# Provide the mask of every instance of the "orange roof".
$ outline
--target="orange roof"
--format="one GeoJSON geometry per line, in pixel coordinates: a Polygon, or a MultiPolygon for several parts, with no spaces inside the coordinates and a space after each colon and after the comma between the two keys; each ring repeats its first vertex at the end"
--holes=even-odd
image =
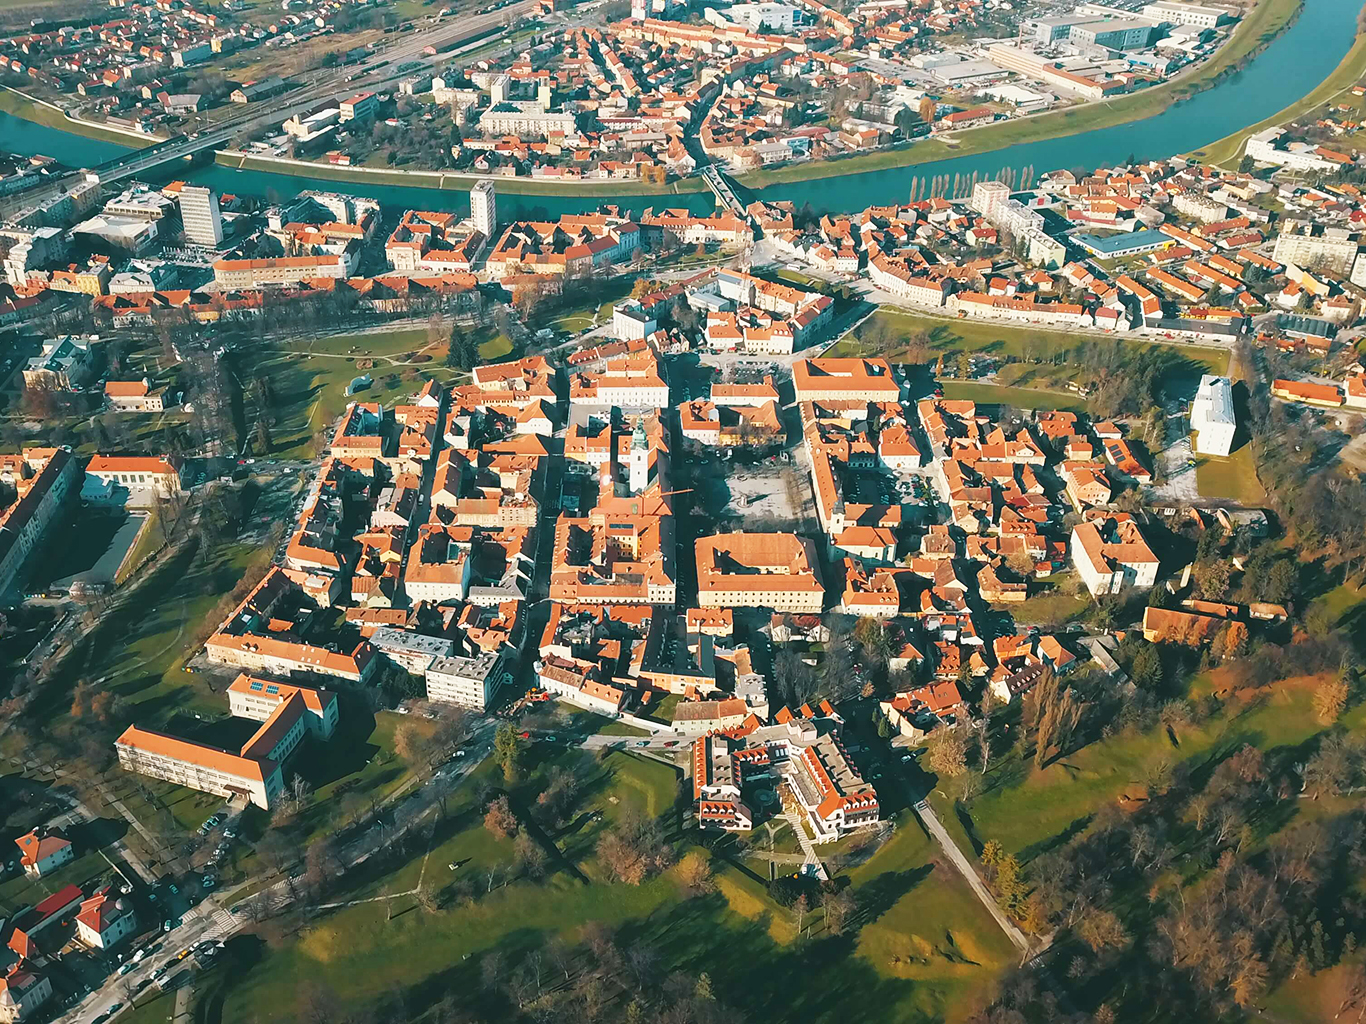
{"type": "Polygon", "coordinates": [[[124,746],[150,754],[174,759],[228,775],[261,782],[278,768],[273,760],[248,758],[217,748],[192,742],[135,726],[129,726],[116,742],[116,746],[124,746]]]}
{"type": "Polygon", "coordinates": [[[96,455],[91,457],[85,471],[92,474],[139,473],[159,475],[176,475],[177,471],[166,457],[146,456],[106,456],[96,455]]]}

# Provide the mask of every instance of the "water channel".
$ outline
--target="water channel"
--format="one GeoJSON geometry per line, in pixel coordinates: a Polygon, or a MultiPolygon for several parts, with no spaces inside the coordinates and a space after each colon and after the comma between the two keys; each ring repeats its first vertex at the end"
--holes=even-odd
{"type": "MultiPolygon", "coordinates": [[[[819,211],[846,212],[907,199],[913,179],[939,175],[992,176],[1002,169],[1032,166],[1039,172],[1061,168],[1087,168],[1123,162],[1132,155],[1142,160],[1195,150],[1274,114],[1309,93],[1339,64],[1353,42],[1361,0],[1307,0],[1297,21],[1242,70],[1223,79],[1217,85],[1148,119],[978,154],[917,165],[774,185],[754,193],[761,198],[807,203],[819,211]]],[[[188,179],[223,192],[283,199],[305,189],[320,189],[372,196],[389,208],[468,209],[467,192],[332,181],[206,164],[191,170],[188,179]]],[[[44,153],[72,166],[89,166],[117,155],[123,147],[87,139],[0,112],[0,148],[22,153],[44,153]]],[[[500,213],[510,216],[541,216],[588,210],[613,201],[636,212],[646,207],[685,207],[700,212],[713,208],[711,193],[611,197],[563,195],[533,196],[502,192],[498,198],[500,213]]]]}

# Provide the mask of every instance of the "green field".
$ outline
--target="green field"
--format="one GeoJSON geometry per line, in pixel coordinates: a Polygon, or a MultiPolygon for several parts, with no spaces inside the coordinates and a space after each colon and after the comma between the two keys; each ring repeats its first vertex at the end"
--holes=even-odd
{"type": "MultiPolygon", "coordinates": [[[[1007,326],[971,320],[930,316],[883,307],[870,317],[865,332],[872,337],[905,338],[916,332],[926,332],[931,353],[972,352],[1001,357],[1042,360],[1045,366],[1029,368],[1039,373],[1052,360],[1065,361],[1080,349],[1103,345],[1119,346],[1124,351],[1136,352],[1153,344],[1149,342],[1036,328],[1007,326]]],[[[1181,345],[1170,347],[1192,364],[1192,371],[1224,373],[1230,356],[1226,350],[1210,347],[1181,345]]],[[[859,339],[847,334],[823,353],[828,356],[845,356],[874,354],[859,339]]],[[[904,349],[892,343],[881,354],[895,362],[904,349]]]]}
{"type": "Polygon", "coordinates": [[[446,345],[443,340],[430,361],[419,364],[400,360],[401,355],[416,349],[399,338],[403,331],[390,334],[324,339],[314,343],[311,354],[307,343],[265,346],[244,360],[243,375],[250,379],[265,375],[273,382],[279,399],[270,453],[256,452],[280,458],[311,458],[329,439],[333,425],[351,401],[381,402],[387,405],[399,404],[418,391],[429,377],[448,382],[455,373],[442,364],[446,345]],[[352,380],[367,373],[374,380],[371,386],[348,398],[345,391],[352,380]],[[369,358],[374,364],[364,369],[356,364],[369,358]],[[380,355],[380,349],[393,349],[393,355],[380,355]],[[356,354],[342,354],[357,346],[356,354]]]}
{"type": "Polygon", "coordinates": [[[1029,388],[1007,387],[987,384],[944,381],[943,385],[944,397],[953,400],[968,400],[981,404],[1003,404],[1022,409],[1066,410],[1086,412],[1086,402],[1075,395],[1029,388]]]}
{"type": "MultiPolygon", "coordinates": [[[[967,805],[978,838],[999,840],[1008,850],[1027,858],[1076,829],[1085,828],[1093,814],[1125,793],[1141,794],[1144,770],[1162,758],[1198,766],[1218,751],[1228,752],[1249,741],[1265,751],[1300,744],[1324,730],[1312,709],[1312,694],[1308,688],[1280,685],[1265,704],[1231,705],[1227,712],[1200,727],[1186,726],[1179,729],[1179,747],[1174,746],[1163,727],[1145,733],[1125,732],[1077,751],[1041,770],[1012,754],[993,764],[983,793],[967,805]]],[[[1366,724],[1366,706],[1357,705],[1340,722],[1350,730],[1366,724]]],[[[940,788],[952,797],[956,786],[941,781],[940,788]]]]}
{"type": "Polygon", "coordinates": [[[1083,615],[1091,605],[1091,599],[1083,592],[1069,593],[1059,589],[1047,589],[1033,594],[1026,601],[1006,606],[1016,623],[1060,624],[1069,622],[1083,615]]]}
{"type": "Polygon", "coordinates": [[[1246,505],[1255,505],[1265,500],[1266,494],[1257,477],[1255,460],[1251,445],[1245,444],[1227,457],[1196,455],[1196,468],[1197,486],[1202,497],[1231,499],[1246,505]]]}
{"type": "Polygon", "coordinates": [[[480,982],[479,958],[496,950],[514,962],[554,935],[575,943],[584,922],[602,922],[631,944],[649,945],[659,953],[661,971],[709,972],[718,998],[749,1017],[798,1000],[814,1022],[961,1020],[996,974],[1012,961],[1013,949],[956,875],[932,864],[936,850],[909,816],[893,838],[850,874],[860,907],[856,923],[841,938],[824,934],[819,910],[807,916],[812,938],[798,944],[793,916],[770,901],[764,883],[742,864],[714,856],[715,892],[685,900],[672,869],[638,887],[610,882],[595,856],[597,837],[629,808],[663,816],[666,836],[680,840],[676,772],[665,766],[617,751],[599,766],[578,752],[535,747],[536,772],[512,788],[515,807],[537,790],[540,770],[553,762],[573,766],[585,789],[570,823],[546,834],[560,855],[557,869],[541,882],[497,874],[490,892],[487,872],[509,870],[513,844],[486,831],[469,795],[477,780],[501,778],[487,762],[458,790],[429,850],[418,848],[381,878],[366,879],[347,899],[379,899],[329,912],[280,944],[265,945],[252,970],[238,973],[224,994],[223,1020],[282,1021],[297,1017],[299,978],[309,978],[345,1001],[357,1002],[400,992],[410,1020],[447,992],[483,1020],[496,1011],[480,982]],[[437,890],[442,909],[426,913],[409,894],[419,883],[437,890]],[[447,890],[463,881],[474,884],[473,902],[461,903],[447,890]]]}

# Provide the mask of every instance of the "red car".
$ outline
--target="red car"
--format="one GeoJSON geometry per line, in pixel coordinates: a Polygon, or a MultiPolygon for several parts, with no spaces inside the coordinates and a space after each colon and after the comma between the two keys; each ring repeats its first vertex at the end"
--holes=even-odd
{"type": "Polygon", "coordinates": [[[529,739],[531,734],[527,731],[520,732],[520,738],[525,739],[529,739]]]}

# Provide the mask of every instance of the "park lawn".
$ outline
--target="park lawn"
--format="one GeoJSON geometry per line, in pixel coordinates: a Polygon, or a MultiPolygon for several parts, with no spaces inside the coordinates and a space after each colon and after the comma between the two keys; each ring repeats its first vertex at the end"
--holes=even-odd
{"type": "Polygon", "coordinates": [[[314,745],[306,761],[300,761],[299,769],[313,789],[297,821],[306,842],[311,842],[335,830],[348,809],[347,802],[356,804],[354,810],[368,812],[372,805],[378,805],[412,780],[412,773],[395,752],[395,735],[400,725],[407,723],[422,736],[435,729],[432,723],[414,716],[406,717],[387,712],[371,714],[359,700],[344,699],[337,732],[330,741],[314,745]]]}
{"type": "Polygon", "coordinates": [[[183,832],[193,832],[225,802],[222,797],[186,788],[167,781],[118,772],[111,779],[109,786],[113,796],[120,800],[131,813],[152,832],[169,832],[176,828],[183,832]]]}
{"type": "Polygon", "coordinates": [[[935,1019],[958,1019],[997,973],[1013,963],[1015,949],[955,870],[938,864],[939,851],[911,815],[904,815],[895,835],[863,864],[849,872],[859,894],[874,916],[858,933],[857,952],[887,975],[915,983],[928,1000],[935,1019]]]}
{"type": "Polygon", "coordinates": [[[681,694],[667,694],[645,708],[645,716],[664,723],[672,723],[676,707],[683,699],[681,694]]]}
{"type": "MultiPolygon", "coordinates": [[[[980,321],[929,316],[882,306],[869,320],[873,327],[885,326],[889,332],[904,337],[921,330],[928,335],[930,350],[935,353],[973,352],[986,355],[1045,360],[1043,364],[1026,368],[1042,374],[1049,369],[1048,362],[1067,364],[1079,349],[1105,344],[1116,345],[1134,354],[1151,344],[1140,340],[1060,331],[1043,328],[1007,326],[980,321]]],[[[1190,363],[1192,373],[1225,373],[1230,355],[1227,350],[1204,346],[1170,346],[1190,363]]],[[[831,356],[868,354],[851,335],[846,335],[824,354],[831,356]]],[[[890,362],[899,362],[899,348],[895,346],[883,353],[890,362]]]]}
{"type": "Polygon", "coordinates": [[[485,341],[478,344],[478,353],[481,359],[488,361],[500,360],[509,356],[513,350],[513,342],[507,335],[500,333],[485,341]]]}
{"type": "Polygon", "coordinates": [[[1246,505],[1255,505],[1265,500],[1266,494],[1257,477],[1255,461],[1250,443],[1244,445],[1227,457],[1207,455],[1196,455],[1196,470],[1197,486],[1201,497],[1230,499],[1246,505]]]}
{"type": "Polygon", "coordinates": [[[597,730],[597,734],[602,735],[627,737],[632,738],[644,738],[653,735],[646,730],[628,724],[617,719],[606,724],[601,728],[597,730]]]}
{"type": "MultiPolygon", "coordinates": [[[[139,723],[154,728],[176,713],[201,713],[216,719],[224,713],[223,701],[198,685],[198,674],[184,672],[182,666],[196,652],[189,647],[189,636],[199,629],[224,595],[228,594],[248,570],[269,560],[272,550],[250,542],[220,544],[203,564],[159,566],[153,581],[135,603],[137,619],[109,646],[96,645],[95,662],[86,674],[117,694],[139,723]]],[[[194,561],[182,555],[175,563],[194,561]]]]}
{"type": "Polygon", "coordinates": [[[164,1024],[174,1016],[176,993],[174,989],[164,992],[158,992],[150,996],[140,995],[134,1003],[114,1018],[117,1024],[164,1024]]]}
{"type": "Polygon", "coordinates": [[[380,402],[387,406],[401,403],[420,389],[428,378],[446,380],[453,374],[436,359],[425,364],[392,366],[380,359],[369,369],[358,369],[357,360],[369,357],[326,354],[302,355],[295,351],[275,349],[260,353],[246,373],[248,377],[268,376],[275,384],[280,403],[278,422],[272,432],[272,446],[269,455],[279,458],[310,458],[318,454],[314,436],[323,431],[323,445],[329,440],[333,425],[351,401],[380,402]],[[373,378],[372,385],[351,397],[344,393],[352,380],[367,373],[373,378]]]}
{"type": "Polygon", "coordinates": [[[951,400],[968,400],[985,405],[997,404],[1008,405],[1021,409],[1068,410],[1085,413],[1087,407],[1084,399],[1072,394],[1028,388],[1008,387],[986,384],[943,381],[944,398],[951,400]]]}
{"type": "Polygon", "coordinates": [[[429,348],[444,351],[445,338],[432,339],[427,327],[389,331],[360,333],[320,337],[306,343],[309,353],[362,357],[386,357],[395,358],[424,351],[429,348]]]}
{"type": "MultiPolygon", "coordinates": [[[[1208,756],[1222,756],[1248,742],[1262,749],[1301,744],[1324,729],[1313,712],[1311,689],[1291,682],[1274,683],[1265,703],[1240,706],[1235,698],[1221,715],[1199,727],[1185,726],[1178,731],[1179,747],[1173,746],[1163,726],[1146,733],[1127,732],[1093,743],[1039,770],[1013,753],[997,762],[987,775],[985,792],[971,801],[968,807],[978,841],[997,840],[1025,861],[1086,828],[1098,808],[1126,793],[1142,797],[1144,770],[1162,758],[1199,764],[1208,756]]],[[[1366,721],[1366,705],[1351,709],[1341,723],[1350,729],[1366,721]]],[[[951,797],[958,788],[941,780],[940,787],[951,797]]]]}
{"type": "Polygon", "coordinates": [[[1092,605],[1090,600],[1083,592],[1068,593],[1056,588],[1050,588],[1034,594],[1021,603],[999,606],[1008,610],[1016,623],[1059,624],[1066,623],[1082,615],[1092,605]]]}
{"type": "MultiPolygon", "coordinates": [[[[481,1012],[480,957],[496,949],[514,959],[555,935],[574,943],[583,924],[595,920],[615,929],[627,944],[646,943],[659,951],[661,970],[708,971],[720,999],[748,1015],[800,1001],[806,1018],[824,1024],[961,1018],[1010,957],[1010,947],[960,881],[930,866],[934,848],[914,824],[906,824],[891,841],[851,874],[867,918],[860,935],[827,936],[818,910],[806,915],[812,939],[796,944],[794,915],[771,902],[763,881],[739,866],[713,861],[715,892],[685,901],[672,869],[638,887],[582,880],[566,865],[540,883],[506,879],[512,844],[485,831],[468,782],[453,798],[430,851],[419,845],[397,870],[356,892],[406,894],[336,909],[278,945],[263,947],[253,970],[238,972],[224,994],[223,1020],[285,1021],[296,1014],[298,979],[307,977],[347,1001],[363,1001],[390,990],[400,991],[417,1014],[447,990],[459,993],[470,1012],[481,1012]],[[424,913],[409,894],[418,882],[435,887],[442,910],[424,913]],[[477,892],[472,906],[453,902],[449,880],[467,877],[477,892]],[[908,948],[917,959],[893,962],[908,948]]],[[[585,795],[566,830],[595,810],[610,818],[630,806],[659,810],[671,808],[675,774],[665,767],[615,752],[585,780],[585,795]]],[[[531,748],[543,767],[577,755],[542,744],[531,748]]],[[[553,836],[572,864],[582,840],[553,836]]],[[[516,803],[535,778],[513,787],[516,803]]],[[[487,762],[474,773],[498,777],[487,762]]]]}

